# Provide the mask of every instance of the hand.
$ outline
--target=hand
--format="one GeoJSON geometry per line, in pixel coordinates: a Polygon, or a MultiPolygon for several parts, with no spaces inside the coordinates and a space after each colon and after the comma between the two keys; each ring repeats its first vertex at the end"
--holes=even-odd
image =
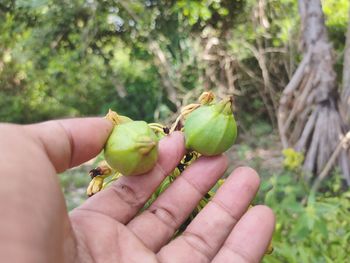
{"type": "Polygon", "coordinates": [[[272,211],[264,206],[256,206],[247,212],[247,208],[259,188],[259,177],[252,169],[244,167],[236,169],[218,191],[213,199],[192,222],[181,236],[169,242],[174,232],[188,216],[201,198],[223,174],[227,167],[227,160],[225,156],[209,157],[201,157],[186,170],[152,205],[148,210],[138,214],[143,205],[167,174],[174,169],[185,153],[183,133],[175,132],[161,141],[159,147],[160,156],[157,166],[146,175],[119,178],[112,186],[90,198],[81,206],[68,215],[63,196],[56,174],[90,159],[100,152],[112,128],[109,122],[100,118],[87,118],[55,121],[23,126],[6,124],[0,125],[0,165],[1,169],[0,200],[0,236],[0,258],[8,262],[180,262],[259,262],[270,241],[274,226],[274,217],[272,211]]]}

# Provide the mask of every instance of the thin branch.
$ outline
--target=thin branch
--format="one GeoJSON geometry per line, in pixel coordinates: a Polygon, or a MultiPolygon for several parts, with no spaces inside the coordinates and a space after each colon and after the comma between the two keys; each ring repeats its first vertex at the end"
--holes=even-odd
{"type": "Polygon", "coordinates": [[[319,188],[321,183],[326,176],[330,174],[329,173],[335,162],[337,158],[343,149],[345,150],[349,147],[350,137],[350,131],[346,133],[346,134],[341,140],[332,154],[321,173],[318,176],[315,180],[311,189],[312,191],[316,192],[319,188]]]}
{"type": "Polygon", "coordinates": [[[263,50],[263,54],[270,53],[287,53],[287,50],[284,48],[278,48],[268,47],[263,50]]]}
{"type": "Polygon", "coordinates": [[[292,78],[286,87],[283,92],[282,99],[284,94],[285,95],[289,94],[295,90],[296,89],[297,89],[304,75],[304,70],[305,72],[306,67],[309,63],[311,58],[311,52],[308,52],[304,57],[300,64],[299,65],[292,78]]]}
{"type": "Polygon", "coordinates": [[[296,100],[292,109],[285,123],[284,124],[282,132],[285,133],[286,133],[295,117],[304,107],[307,96],[310,92],[313,86],[313,78],[314,74],[311,72],[307,79],[304,81],[306,82],[305,87],[302,92],[300,96],[298,96],[298,100],[296,100]]]}

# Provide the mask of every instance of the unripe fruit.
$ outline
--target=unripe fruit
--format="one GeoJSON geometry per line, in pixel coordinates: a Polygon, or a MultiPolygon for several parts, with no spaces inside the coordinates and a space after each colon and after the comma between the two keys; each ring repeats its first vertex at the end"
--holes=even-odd
{"type": "Polygon", "coordinates": [[[226,99],[216,104],[206,106],[204,105],[195,110],[187,116],[184,126],[184,130],[186,142],[186,148],[192,150],[206,156],[213,156],[224,152],[230,148],[233,145],[237,135],[237,128],[231,107],[231,99],[226,99]]]}
{"type": "Polygon", "coordinates": [[[137,175],[145,173],[151,170],[156,163],[158,156],[158,138],[145,121],[131,121],[122,124],[116,125],[107,141],[104,151],[105,158],[108,164],[114,169],[124,175],[137,175]]]}

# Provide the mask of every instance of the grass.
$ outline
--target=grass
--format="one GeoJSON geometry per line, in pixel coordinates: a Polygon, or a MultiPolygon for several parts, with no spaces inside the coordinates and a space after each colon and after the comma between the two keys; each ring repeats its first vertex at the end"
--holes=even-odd
{"type": "Polygon", "coordinates": [[[82,204],[87,198],[86,193],[86,189],[90,181],[90,177],[87,172],[92,168],[92,165],[82,165],[82,166],[69,170],[63,173],[59,174],[60,181],[62,190],[64,194],[68,211],[69,211],[82,204]]]}

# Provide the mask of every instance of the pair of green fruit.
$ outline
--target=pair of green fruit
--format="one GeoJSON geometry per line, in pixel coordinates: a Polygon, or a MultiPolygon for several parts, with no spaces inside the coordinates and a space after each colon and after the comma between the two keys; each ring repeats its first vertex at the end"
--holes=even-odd
{"type": "MultiPolygon", "coordinates": [[[[134,121],[126,119],[115,126],[105,145],[104,152],[105,158],[107,162],[111,167],[125,176],[142,174],[151,170],[157,162],[158,154],[158,144],[159,138],[146,122],[142,121],[134,121]]],[[[233,114],[230,99],[225,99],[217,103],[202,105],[190,113],[186,118],[184,125],[185,143],[188,150],[195,151],[205,156],[212,156],[220,154],[226,151],[233,145],[237,135],[237,126],[233,114]]]]}

